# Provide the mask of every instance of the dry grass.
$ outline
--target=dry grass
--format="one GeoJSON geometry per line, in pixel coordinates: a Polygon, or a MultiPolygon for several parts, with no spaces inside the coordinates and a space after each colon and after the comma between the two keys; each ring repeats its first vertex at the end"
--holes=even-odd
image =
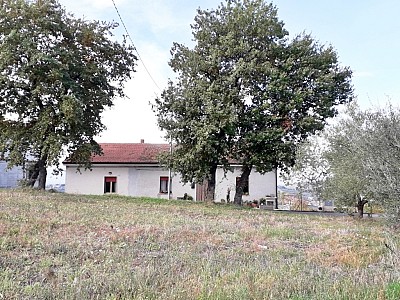
{"type": "Polygon", "coordinates": [[[0,299],[369,299],[400,299],[399,247],[400,243],[395,232],[390,232],[378,219],[360,221],[347,217],[334,217],[278,213],[209,204],[103,196],[97,197],[42,193],[35,191],[4,191],[0,192],[0,299]]]}

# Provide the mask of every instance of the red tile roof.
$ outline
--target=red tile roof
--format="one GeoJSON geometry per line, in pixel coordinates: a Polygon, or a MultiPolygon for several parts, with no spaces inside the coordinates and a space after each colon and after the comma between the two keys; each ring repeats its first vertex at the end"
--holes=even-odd
{"type": "Polygon", "coordinates": [[[94,156],[91,160],[93,164],[102,163],[135,163],[152,164],[159,163],[158,155],[163,152],[169,151],[170,145],[168,144],[160,144],[138,143],[99,143],[103,151],[103,155],[99,156],[94,156]]]}
{"type": "MultiPolygon", "coordinates": [[[[159,154],[170,151],[170,144],[161,144],[139,143],[99,143],[99,144],[103,151],[103,155],[96,155],[91,158],[91,162],[94,164],[113,164],[111,163],[120,164],[159,164],[159,154]]],[[[238,160],[229,159],[230,164],[239,164],[238,160]]],[[[75,164],[67,158],[63,163],[66,164],[75,164]]]]}

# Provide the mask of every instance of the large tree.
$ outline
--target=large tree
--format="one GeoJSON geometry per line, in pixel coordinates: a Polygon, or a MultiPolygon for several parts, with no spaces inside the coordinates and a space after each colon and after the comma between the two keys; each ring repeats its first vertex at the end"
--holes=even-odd
{"type": "Polygon", "coordinates": [[[124,43],[118,43],[112,39],[112,31],[118,24],[80,19],[66,12],[56,0],[37,1],[15,0],[0,1],[0,152],[10,165],[22,165],[27,157],[32,161],[29,182],[31,186],[39,179],[38,186],[44,190],[46,179],[46,166],[57,165],[63,149],[68,149],[76,161],[85,165],[92,153],[100,153],[99,146],[93,138],[104,129],[101,119],[101,114],[105,108],[113,105],[113,99],[118,96],[124,97],[123,84],[133,73],[136,59],[132,48],[124,43]]]}
{"type": "Polygon", "coordinates": [[[177,79],[171,82],[160,98],[156,100],[156,109],[160,126],[176,142],[176,150],[168,162],[184,175],[189,174],[186,180],[208,178],[211,185],[217,166],[222,164],[228,172],[230,158],[242,164],[242,176],[236,188],[235,203],[241,204],[244,184],[253,168],[262,173],[293,164],[296,145],[312,133],[323,128],[326,119],[336,114],[335,105],[351,101],[352,90],[350,82],[351,70],[339,66],[336,53],[332,47],[324,47],[315,42],[309,35],[299,35],[290,41],[282,21],[278,20],[276,7],[261,0],[228,0],[214,10],[199,10],[192,26],[195,45],[193,49],[181,44],[174,44],[170,65],[177,74],[177,79]]]}

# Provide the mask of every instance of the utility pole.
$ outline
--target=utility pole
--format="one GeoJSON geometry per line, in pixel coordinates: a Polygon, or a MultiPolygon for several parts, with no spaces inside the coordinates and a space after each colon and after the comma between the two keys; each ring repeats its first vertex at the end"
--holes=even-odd
{"type": "MultiPolygon", "coordinates": [[[[171,179],[172,175],[171,167],[169,167],[168,174],[169,172],[168,179],[168,200],[172,199],[171,198],[171,193],[172,177],[171,179]]],[[[172,157],[172,136],[171,134],[170,141],[170,154],[172,157]]]]}

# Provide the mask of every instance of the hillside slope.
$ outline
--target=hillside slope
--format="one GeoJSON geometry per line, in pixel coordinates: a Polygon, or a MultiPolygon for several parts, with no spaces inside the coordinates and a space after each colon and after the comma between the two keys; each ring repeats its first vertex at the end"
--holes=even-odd
{"type": "Polygon", "coordinates": [[[239,209],[230,206],[180,201],[166,201],[154,199],[137,199],[114,196],[84,196],[44,193],[34,191],[0,190],[0,299],[364,299],[398,299],[400,294],[398,266],[399,260],[383,243],[389,244],[393,251],[397,251],[400,240],[387,238],[391,233],[377,220],[358,221],[348,217],[341,218],[291,214],[252,209],[239,209]]]}

